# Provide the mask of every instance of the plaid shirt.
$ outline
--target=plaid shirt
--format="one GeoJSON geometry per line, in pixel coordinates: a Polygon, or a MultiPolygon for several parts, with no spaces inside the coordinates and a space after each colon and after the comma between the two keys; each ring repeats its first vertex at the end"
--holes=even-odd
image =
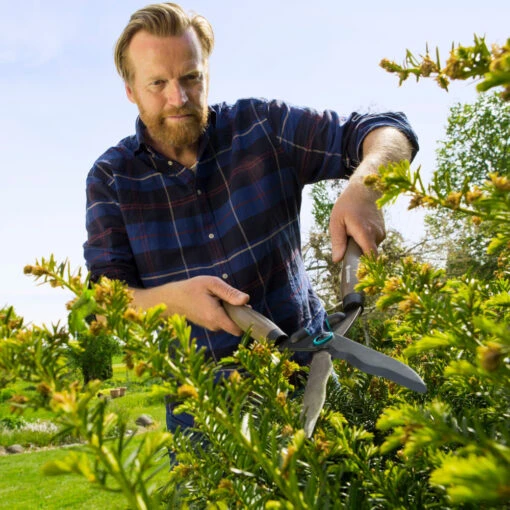
{"type": "MultiPolygon", "coordinates": [[[[416,138],[403,114],[352,114],[347,120],[330,111],[320,112],[290,106],[282,102],[247,99],[233,105],[221,104],[210,107],[209,125],[201,139],[196,168],[190,169],[155,152],[144,140],[145,125],[137,118],[136,135],[124,139],[104,153],[95,163],[87,178],[87,241],[84,245],[84,255],[93,280],[102,275],[127,282],[130,286],[147,288],[200,275],[214,275],[250,295],[250,304],[290,334],[303,326],[315,333],[323,328],[325,312],[308,279],[302,259],[299,216],[304,185],[325,179],[348,178],[360,161],[362,140],[372,129],[383,126],[394,126],[404,132],[417,150],[416,138]]],[[[192,334],[217,357],[232,352],[240,339],[223,332],[214,333],[193,325],[192,334]]]]}

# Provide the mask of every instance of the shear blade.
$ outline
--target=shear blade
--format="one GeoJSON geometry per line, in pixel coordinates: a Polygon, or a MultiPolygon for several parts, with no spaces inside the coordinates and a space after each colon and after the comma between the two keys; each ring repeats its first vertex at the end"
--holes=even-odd
{"type": "Polygon", "coordinates": [[[358,369],[366,373],[386,378],[398,384],[417,392],[422,393],[426,392],[426,385],[418,374],[411,368],[407,365],[397,360],[338,334],[334,334],[334,338],[327,344],[327,349],[333,357],[345,360],[358,369]]]}
{"type": "Polygon", "coordinates": [[[342,336],[346,334],[351,328],[356,320],[361,314],[363,312],[363,308],[359,307],[345,313],[345,318],[337,324],[332,326],[333,332],[337,334],[342,336]]]}
{"type": "Polygon", "coordinates": [[[310,366],[309,373],[303,399],[303,408],[301,418],[304,419],[304,427],[305,433],[308,438],[312,436],[315,425],[325,402],[327,382],[333,367],[330,353],[326,350],[322,350],[314,353],[310,366]]]}

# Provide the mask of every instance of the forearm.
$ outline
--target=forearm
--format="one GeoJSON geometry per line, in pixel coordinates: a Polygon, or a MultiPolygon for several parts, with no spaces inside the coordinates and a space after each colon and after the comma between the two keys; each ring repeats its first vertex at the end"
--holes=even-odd
{"type": "Polygon", "coordinates": [[[396,129],[391,127],[383,127],[374,130],[365,137],[362,147],[362,161],[351,177],[348,184],[337,201],[332,211],[330,225],[332,248],[332,256],[334,261],[342,260],[345,250],[348,236],[353,237],[365,253],[376,252],[377,246],[385,237],[384,217],[376,206],[376,202],[380,195],[377,191],[365,185],[364,180],[366,176],[377,173],[381,165],[412,158],[412,147],[406,136],[396,129]]]}
{"type": "Polygon", "coordinates": [[[353,192],[359,199],[360,195],[365,200],[374,202],[380,197],[380,193],[374,189],[365,185],[364,180],[367,176],[378,173],[380,167],[391,162],[398,162],[404,160],[410,160],[412,156],[412,148],[411,144],[405,135],[394,127],[383,127],[374,130],[367,135],[363,142],[362,149],[363,153],[361,162],[349,180],[348,189],[348,194],[353,192]]]}
{"type": "Polygon", "coordinates": [[[404,160],[411,160],[412,156],[412,147],[410,142],[404,134],[396,128],[390,127],[381,127],[370,132],[365,138],[362,145],[362,161],[350,179],[350,182],[363,181],[364,177],[373,173],[377,173],[380,166],[385,165],[391,162],[398,162],[404,160]]]}
{"type": "Polygon", "coordinates": [[[178,313],[173,305],[172,292],[172,284],[166,284],[166,285],[150,288],[143,288],[129,287],[129,289],[132,293],[133,299],[132,303],[136,308],[140,308],[145,310],[163,304],[165,305],[165,309],[163,313],[166,316],[178,313]]]}

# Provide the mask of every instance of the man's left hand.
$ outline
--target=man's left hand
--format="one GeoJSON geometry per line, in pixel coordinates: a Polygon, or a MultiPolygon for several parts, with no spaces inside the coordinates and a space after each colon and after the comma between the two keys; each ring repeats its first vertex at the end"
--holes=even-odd
{"type": "Polygon", "coordinates": [[[347,245],[348,237],[353,237],[364,253],[377,252],[377,247],[384,239],[386,234],[384,220],[382,212],[375,203],[377,196],[372,190],[367,189],[363,182],[356,183],[352,182],[345,189],[337,200],[333,208],[330,219],[330,228],[333,262],[338,262],[343,259],[347,245]]]}
{"type": "Polygon", "coordinates": [[[412,152],[411,145],[405,135],[393,127],[381,127],[370,132],[365,138],[362,146],[363,156],[360,164],[350,179],[348,185],[337,200],[333,208],[330,219],[330,229],[332,248],[332,256],[334,263],[342,260],[346,250],[348,237],[353,237],[364,253],[377,252],[377,247],[384,239],[386,234],[383,215],[376,202],[380,195],[374,190],[367,187],[364,183],[364,178],[369,175],[378,173],[379,167],[390,162],[396,162],[406,159],[410,160],[412,152]]]}

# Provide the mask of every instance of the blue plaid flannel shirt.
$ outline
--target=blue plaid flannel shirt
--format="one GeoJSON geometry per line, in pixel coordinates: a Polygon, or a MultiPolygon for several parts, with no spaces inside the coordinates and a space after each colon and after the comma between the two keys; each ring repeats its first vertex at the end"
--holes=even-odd
{"type": "MultiPolygon", "coordinates": [[[[208,127],[201,139],[196,168],[190,169],[155,152],[144,140],[145,125],[137,118],[135,135],[126,138],[108,150],[96,161],[87,178],[87,206],[86,223],[88,238],[84,245],[84,256],[93,280],[101,276],[123,280],[132,287],[147,288],[200,275],[214,275],[250,295],[250,304],[289,334],[304,326],[314,333],[322,330],[325,312],[307,277],[301,254],[300,213],[303,186],[325,179],[347,179],[360,162],[362,141],[371,130],[383,126],[393,126],[405,133],[416,151],[418,147],[416,137],[403,114],[393,113],[360,115],[355,113],[344,119],[332,111],[319,112],[276,101],[245,99],[230,105],[224,103],[211,106],[208,127]]],[[[193,324],[192,335],[217,358],[232,353],[240,339],[223,332],[211,332],[193,324]]]]}

